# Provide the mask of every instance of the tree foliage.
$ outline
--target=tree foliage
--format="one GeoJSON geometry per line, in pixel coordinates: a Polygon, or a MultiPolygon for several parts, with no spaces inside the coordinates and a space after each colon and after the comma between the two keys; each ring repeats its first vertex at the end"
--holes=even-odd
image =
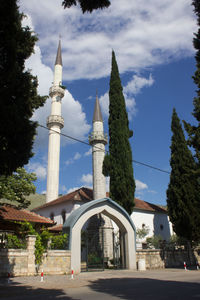
{"type": "Polygon", "coordinates": [[[17,202],[18,206],[22,208],[26,208],[30,205],[30,201],[25,197],[35,192],[36,189],[33,183],[36,179],[37,179],[35,174],[33,173],[27,173],[25,169],[23,168],[18,168],[16,172],[9,176],[4,175],[0,176],[0,199],[4,199],[14,202],[12,201],[17,202]]]}
{"type": "Polygon", "coordinates": [[[0,1],[0,80],[1,84],[0,95],[0,109],[1,113],[0,124],[0,175],[10,175],[19,167],[23,167],[23,165],[28,163],[29,158],[33,155],[32,150],[33,141],[36,134],[36,129],[37,123],[30,120],[35,110],[44,104],[46,97],[42,97],[37,94],[37,89],[38,83],[36,77],[32,76],[30,72],[25,70],[25,61],[32,54],[37,37],[33,33],[28,27],[22,27],[21,23],[24,15],[18,12],[17,0],[0,1]]]}
{"type": "Polygon", "coordinates": [[[170,162],[171,168],[170,182],[168,186],[167,193],[167,203],[170,220],[172,222],[174,231],[177,235],[185,238],[189,241],[198,241],[200,237],[200,210],[199,199],[200,191],[199,186],[197,182],[195,174],[196,166],[193,156],[187,145],[181,124],[175,109],[173,110],[171,128],[172,132],[171,149],[171,158],[170,162]]]}
{"type": "Polygon", "coordinates": [[[192,3],[194,7],[194,12],[195,12],[197,16],[198,32],[194,34],[193,43],[194,48],[197,50],[196,53],[195,57],[196,61],[196,70],[193,79],[198,88],[197,92],[197,96],[194,98],[193,103],[194,106],[193,115],[196,119],[197,123],[196,125],[192,125],[184,121],[184,125],[187,132],[189,136],[189,139],[188,144],[194,148],[197,161],[199,169],[198,170],[198,177],[200,174],[200,4],[199,0],[194,0],[192,3]]]}
{"type": "Polygon", "coordinates": [[[80,6],[82,10],[83,13],[88,12],[90,12],[90,14],[93,10],[106,8],[110,6],[110,1],[108,0],[63,0],[62,4],[64,8],[69,8],[74,5],[80,4],[80,6]]]}
{"type": "Polygon", "coordinates": [[[129,123],[123,94],[122,87],[117,64],[114,51],[112,53],[112,67],[110,80],[109,101],[109,155],[106,155],[104,160],[103,167],[103,174],[106,176],[110,176],[110,197],[117,202],[126,209],[130,215],[134,206],[134,202],[135,182],[133,176],[132,157],[132,153],[129,141],[129,139],[132,135],[132,131],[129,130],[129,123]]]}

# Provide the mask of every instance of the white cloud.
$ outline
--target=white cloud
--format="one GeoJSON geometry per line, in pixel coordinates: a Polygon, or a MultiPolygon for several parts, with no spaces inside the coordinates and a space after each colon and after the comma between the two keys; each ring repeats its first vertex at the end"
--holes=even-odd
{"type": "Polygon", "coordinates": [[[92,174],[83,174],[81,178],[81,182],[83,182],[85,184],[90,184],[88,185],[92,184],[93,180],[92,174]]]}
{"type": "Polygon", "coordinates": [[[153,85],[154,81],[154,80],[151,73],[149,76],[149,78],[142,77],[137,75],[133,75],[132,80],[130,80],[124,88],[123,90],[125,94],[131,94],[135,95],[138,94],[143,87],[149,87],[153,85]]]}
{"type": "Polygon", "coordinates": [[[76,190],[80,189],[80,187],[72,187],[74,188],[69,188],[66,193],[67,194],[68,194],[76,190]]]}
{"type": "Polygon", "coordinates": [[[141,181],[136,179],[135,181],[136,185],[136,192],[140,192],[140,191],[148,189],[148,187],[146,183],[141,182],[141,181]]]}
{"type": "MultiPolygon", "coordinates": [[[[139,93],[143,87],[149,87],[154,84],[154,80],[151,74],[150,73],[149,78],[147,78],[137,75],[133,75],[132,79],[123,87],[123,92],[126,104],[127,111],[129,116],[129,120],[131,120],[134,115],[135,115],[137,111],[136,106],[135,95],[139,93]]],[[[99,101],[100,101],[102,111],[105,116],[109,116],[109,97],[108,92],[106,93],[100,97],[99,101]]]]}
{"type": "Polygon", "coordinates": [[[77,160],[81,158],[81,155],[78,151],[74,156],[74,160],[77,160]]]}
{"type": "Polygon", "coordinates": [[[84,156],[90,156],[92,153],[92,147],[90,147],[88,151],[84,153],[84,156]]]}
{"type": "Polygon", "coordinates": [[[42,180],[46,179],[47,171],[46,172],[46,167],[45,167],[39,163],[29,163],[27,167],[29,171],[34,172],[36,174],[37,178],[38,179],[42,180]]]}
{"type": "Polygon", "coordinates": [[[57,44],[54,42],[58,40],[58,32],[62,35],[63,62],[64,68],[64,79],[69,80],[84,78],[93,79],[108,76],[110,72],[110,67],[111,49],[115,50],[120,72],[123,73],[129,71],[137,72],[142,69],[164,63],[175,59],[193,55],[194,51],[192,43],[193,34],[196,30],[196,22],[192,6],[188,0],[182,0],[178,1],[170,0],[148,0],[133,1],[127,0],[111,0],[111,6],[107,9],[95,11],[91,14],[85,14],[83,15],[79,7],[74,7],[64,10],[60,2],[53,0],[44,0],[39,2],[36,0],[21,0],[20,5],[23,12],[31,15],[32,20],[35,30],[38,34],[40,39],[39,44],[44,55],[45,52],[44,60],[45,64],[52,66],[54,62],[57,44]]]}
{"type": "Polygon", "coordinates": [[[78,152],[76,152],[74,156],[66,161],[65,164],[68,165],[75,163],[74,162],[74,161],[78,160],[83,156],[78,152]]]}

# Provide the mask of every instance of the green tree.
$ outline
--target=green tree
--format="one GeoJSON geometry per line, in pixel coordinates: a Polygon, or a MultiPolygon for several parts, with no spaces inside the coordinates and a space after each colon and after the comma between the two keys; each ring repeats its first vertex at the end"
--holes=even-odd
{"type": "Polygon", "coordinates": [[[20,208],[25,208],[29,206],[30,205],[30,201],[26,199],[26,196],[30,195],[31,193],[35,193],[36,188],[35,187],[33,183],[36,179],[37,179],[35,174],[33,173],[27,173],[25,169],[23,168],[18,168],[16,172],[9,176],[4,175],[0,176],[0,198],[4,203],[3,199],[16,202],[20,208]]]}
{"type": "Polygon", "coordinates": [[[64,8],[70,8],[72,5],[76,5],[75,6],[79,3],[83,13],[88,12],[90,12],[90,14],[93,10],[106,8],[110,6],[110,1],[108,0],[63,0],[62,4],[64,8]]]}
{"type": "Polygon", "coordinates": [[[198,32],[194,34],[193,43],[194,48],[197,50],[196,53],[195,57],[196,61],[196,69],[195,73],[193,77],[194,82],[197,86],[198,87],[197,94],[193,101],[194,109],[192,114],[196,119],[197,123],[196,125],[192,125],[184,121],[184,126],[189,136],[189,139],[188,144],[194,148],[198,166],[197,174],[200,175],[200,4],[199,0],[193,0],[192,3],[194,7],[194,12],[195,12],[197,16],[198,32]]]}
{"type": "Polygon", "coordinates": [[[103,172],[105,176],[110,176],[110,197],[117,202],[126,209],[130,215],[134,206],[134,202],[135,182],[133,176],[132,157],[132,153],[129,141],[129,138],[134,134],[129,129],[129,124],[122,87],[117,64],[114,51],[112,53],[112,67],[110,80],[109,101],[109,155],[106,155],[104,160],[103,167],[103,172]]]}
{"type": "Polygon", "coordinates": [[[30,72],[25,70],[25,60],[32,54],[37,37],[33,33],[28,27],[22,27],[21,23],[24,15],[18,12],[17,0],[7,0],[5,1],[0,1],[0,80],[1,84],[0,95],[0,109],[1,113],[0,124],[0,175],[10,175],[19,167],[23,167],[23,165],[28,163],[29,158],[33,155],[32,150],[33,143],[36,132],[37,123],[30,120],[35,110],[44,104],[46,97],[42,97],[37,94],[37,78],[32,76],[30,72]]]}
{"type": "Polygon", "coordinates": [[[200,224],[199,203],[198,199],[200,194],[199,186],[196,180],[195,172],[196,166],[193,156],[187,145],[181,124],[175,109],[173,109],[171,128],[172,132],[171,149],[171,160],[170,158],[171,171],[170,180],[167,191],[167,203],[170,220],[172,222],[174,231],[178,236],[186,238],[189,241],[198,241],[200,237],[200,224]]]}

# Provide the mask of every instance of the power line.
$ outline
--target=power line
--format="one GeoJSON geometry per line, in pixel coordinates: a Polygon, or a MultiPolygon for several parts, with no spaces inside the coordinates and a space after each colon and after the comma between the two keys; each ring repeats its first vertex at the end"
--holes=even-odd
{"type": "MultiPolygon", "coordinates": [[[[62,136],[63,136],[70,139],[81,143],[91,147],[91,145],[87,142],[81,140],[65,134],[64,133],[60,133],[55,130],[51,129],[50,129],[47,127],[43,125],[39,124],[38,125],[38,126],[45,129],[49,131],[50,130],[59,134],[62,136]]],[[[142,165],[149,168],[162,172],[168,174],[170,174],[170,172],[153,166],[145,163],[134,160],[131,161],[137,164],[142,165]]],[[[97,149],[102,150],[100,147],[96,146],[93,146],[97,149]]],[[[105,150],[105,152],[109,153],[109,151],[105,150]]]]}

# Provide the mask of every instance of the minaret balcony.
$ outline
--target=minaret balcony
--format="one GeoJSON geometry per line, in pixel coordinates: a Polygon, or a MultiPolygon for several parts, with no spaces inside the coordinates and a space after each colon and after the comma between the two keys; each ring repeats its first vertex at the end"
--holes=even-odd
{"type": "Polygon", "coordinates": [[[51,98],[54,96],[60,96],[58,97],[63,98],[65,93],[65,91],[62,87],[53,85],[49,90],[49,94],[51,98]]]}
{"type": "Polygon", "coordinates": [[[61,127],[59,128],[63,128],[64,126],[64,121],[63,117],[62,117],[59,115],[50,115],[47,119],[47,127],[50,129],[53,125],[57,125],[61,127]]]}
{"type": "Polygon", "coordinates": [[[108,138],[107,134],[105,134],[102,132],[94,131],[96,132],[91,132],[89,135],[89,143],[91,144],[99,142],[100,143],[107,144],[108,140],[108,138]]]}

